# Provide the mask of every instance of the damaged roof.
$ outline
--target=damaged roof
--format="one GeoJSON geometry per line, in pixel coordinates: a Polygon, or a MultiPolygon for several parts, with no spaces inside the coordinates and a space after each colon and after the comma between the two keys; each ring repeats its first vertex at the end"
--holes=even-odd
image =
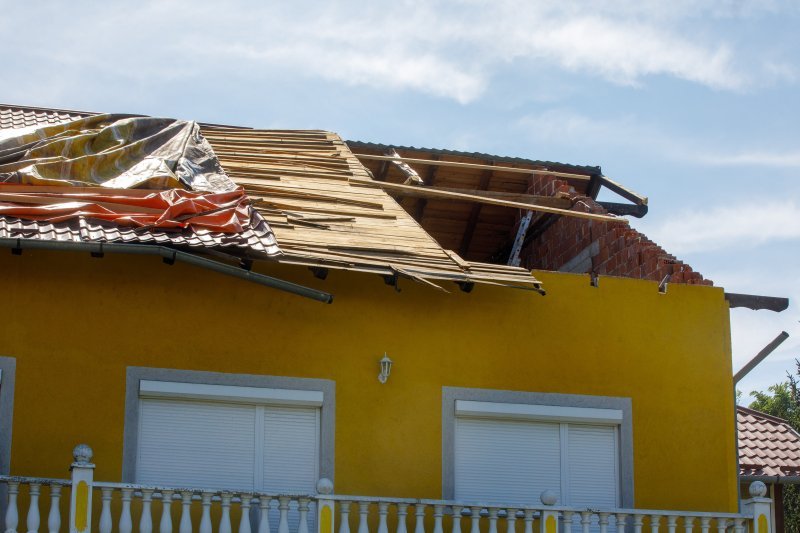
{"type": "MultiPolygon", "coordinates": [[[[4,216],[0,231],[13,238],[66,239],[117,242],[165,242],[169,245],[212,248],[226,246],[243,248],[242,254],[257,258],[265,249],[270,251],[269,260],[321,269],[342,269],[381,274],[389,278],[406,277],[437,287],[439,281],[497,284],[539,290],[539,283],[526,268],[463,260],[457,253],[442,247],[387,193],[373,185],[373,178],[338,135],[326,131],[266,130],[201,124],[200,133],[208,142],[226,175],[238,186],[243,188],[252,204],[254,225],[235,238],[235,244],[212,232],[183,228],[191,234],[147,228],[120,228],[85,217],[65,222],[30,221],[4,216]],[[277,246],[275,250],[264,244],[272,238],[277,246]],[[253,241],[262,242],[262,248],[250,246],[253,241]]],[[[0,130],[58,124],[98,114],[15,106],[0,106],[0,130]]]]}
{"type": "Polygon", "coordinates": [[[737,418],[739,461],[740,476],[766,476],[775,477],[796,476],[800,475],[800,434],[792,428],[787,421],[746,407],[736,406],[737,418]]]}

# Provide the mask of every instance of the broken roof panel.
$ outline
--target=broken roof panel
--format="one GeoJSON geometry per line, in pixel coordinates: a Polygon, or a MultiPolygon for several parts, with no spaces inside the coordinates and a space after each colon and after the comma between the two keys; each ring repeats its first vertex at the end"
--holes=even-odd
{"type": "MultiPolygon", "coordinates": [[[[201,133],[210,143],[227,176],[244,189],[257,206],[257,214],[266,219],[269,226],[253,228],[252,235],[261,236],[259,229],[273,232],[282,253],[270,257],[280,262],[322,268],[343,269],[381,274],[394,281],[399,276],[434,285],[431,280],[495,284],[539,290],[540,283],[524,268],[465,261],[454,252],[444,249],[392,198],[382,190],[369,186],[373,178],[337,135],[322,131],[258,130],[225,126],[201,125],[201,133]]],[[[0,120],[15,116],[25,116],[25,125],[53,123],[96,114],[7,106],[0,106],[0,120]]],[[[73,227],[69,233],[76,238],[86,239],[87,230],[73,227]]],[[[109,236],[118,234],[113,228],[104,228],[109,236]]],[[[118,232],[132,237],[132,229],[118,232]]],[[[19,119],[10,127],[23,127],[19,119]]],[[[10,221],[16,229],[22,221],[10,221]]]]}
{"type": "Polygon", "coordinates": [[[739,467],[741,476],[769,476],[773,477],[796,476],[800,475],[800,434],[791,427],[787,421],[749,408],[737,406],[738,445],[739,453],[739,467]]]}

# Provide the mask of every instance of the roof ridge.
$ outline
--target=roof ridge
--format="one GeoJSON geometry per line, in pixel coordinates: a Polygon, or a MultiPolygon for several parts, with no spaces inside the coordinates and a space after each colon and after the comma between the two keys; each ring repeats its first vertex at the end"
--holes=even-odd
{"type": "Polygon", "coordinates": [[[754,409],[740,405],[736,405],[736,409],[755,416],[759,416],[766,419],[781,423],[785,423],[791,427],[791,425],[789,421],[785,419],[754,409]]]}

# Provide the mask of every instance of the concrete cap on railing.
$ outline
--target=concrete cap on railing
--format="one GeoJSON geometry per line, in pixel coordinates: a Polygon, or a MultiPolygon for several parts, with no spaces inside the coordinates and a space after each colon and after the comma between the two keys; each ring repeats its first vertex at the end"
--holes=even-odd
{"type": "Polygon", "coordinates": [[[316,489],[319,494],[327,495],[332,493],[334,487],[333,483],[330,479],[326,478],[320,478],[316,485],[316,489]]]}
{"type": "Polygon", "coordinates": [[[541,493],[540,498],[542,504],[549,506],[555,505],[557,501],[557,495],[554,491],[550,490],[546,490],[541,493]]]}
{"type": "Polygon", "coordinates": [[[90,465],[93,457],[93,450],[89,445],[85,444],[78,444],[73,450],[74,465],[79,466],[86,466],[90,465]]]}
{"type": "Polygon", "coordinates": [[[749,485],[749,493],[751,497],[756,498],[762,498],[766,496],[767,492],[767,488],[765,484],[761,481],[755,481],[749,485]]]}

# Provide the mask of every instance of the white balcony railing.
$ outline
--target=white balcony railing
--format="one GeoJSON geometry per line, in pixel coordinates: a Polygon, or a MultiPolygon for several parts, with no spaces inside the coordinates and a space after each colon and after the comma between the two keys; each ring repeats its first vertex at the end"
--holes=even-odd
{"type": "Polygon", "coordinates": [[[555,495],[546,491],[540,496],[541,504],[532,505],[335,495],[331,481],[324,479],[317,483],[317,494],[275,494],[225,491],[216,489],[153,486],[94,481],[90,447],[82,445],[75,448],[71,480],[0,476],[0,484],[7,487],[4,533],[38,533],[43,530],[41,505],[42,489],[46,487],[49,500],[46,528],[48,533],[59,533],[62,529],[62,507],[66,507],[66,491],[69,495],[69,533],[134,533],[194,533],[233,533],[235,525],[238,533],[336,533],[362,533],[484,533],[633,532],[772,533],[771,500],[764,497],[766,490],[762,482],[755,482],[750,489],[752,498],[743,502],[742,513],[685,512],[635,509],[585,509],[555,506],[555,495]],[[92,499],[99,500],[101,507],[96,526],[92,523],[92,499]],[[20,496],[26,496],[25,526],[20,528],[20,496]],[[158,501],[157,513],[153,512],[153,501],[158,501]],[[180,518],[173,524],[173,516],[180,518]]]}

